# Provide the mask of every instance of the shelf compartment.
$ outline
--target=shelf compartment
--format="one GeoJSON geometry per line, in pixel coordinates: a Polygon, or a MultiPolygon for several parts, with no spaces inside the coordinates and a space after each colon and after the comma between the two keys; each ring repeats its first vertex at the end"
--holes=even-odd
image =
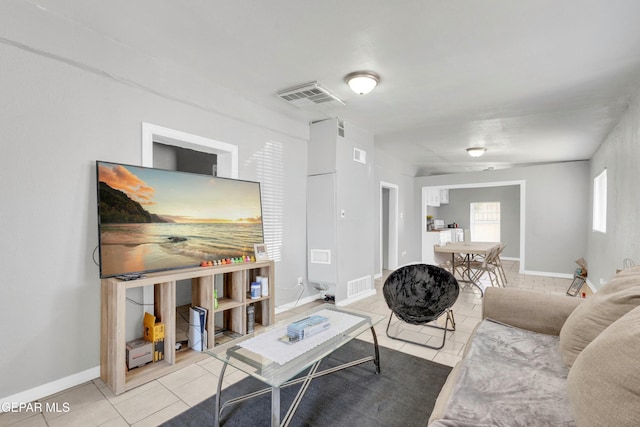
{"type": "Polygon", "coordinates": [[[245,317],[246,315],[245,306],[243,305],[221,311],[222,317],[222,324],[218,326],[224,331],[222,335],[214,336],[214,346],[220,345],[230,341],[236,338],[244,335],[246,321],[245,317]]]}
{"type": "MultiPolygon", "coordinates": [[[[101,279],[101,338],[100,361],[101,377],[113,392],[117,395],[195,362],[208,358],[206,354],[189,349],[176,351],[176,281],[180,280],[191,279],[192,291],[192,303],[206,308],[209,314],[207,324],[209,348],[220,344],[215,336],[215,313],[222,313],[224,326],[236,336],[242,336],[246,330],[246,304],[255,305],[255,330],[271,324],[275,321],[274,276],[274,261],[260,261],[254,263],[238,264],[210,267],[199,267],[165,272],[151,273],[138,280],[124,281],[114,278],[101,279]],[[154,285],[154,312],[159,322],[165,323],[165,359],[126,371],[126,289],[154,285]],[[246,294],[247,284],[258,276],[265,276],[269,278],[269,296],[254,300],[248,299],[246,294]],[[223,275],[220,281],[223,287],[218,309],[213,310],[213,296],[216,275],[223,275]]],[[[234,337],[224,337],[230,342],[234,337]]]]}

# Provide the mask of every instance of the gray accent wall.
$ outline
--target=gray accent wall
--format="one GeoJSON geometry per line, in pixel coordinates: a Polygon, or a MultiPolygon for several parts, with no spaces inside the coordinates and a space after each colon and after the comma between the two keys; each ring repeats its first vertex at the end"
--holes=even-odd
{"type": "Polygon", "coordinates": [[[640,265],[640,204],[639,190],[640,182],[639,176],[640,154],[640,94],[636,93],[627,110],[619,122],[592,158],[588,177],[590,206],[585,215],[589,218],[587,234],[588,240],[587,261],[589,265],[588,280],[594,287],[599,287],[613,276],[617,269],[623,268],[625,259],[630,259],[635,265],[640,265]],[[607,228],[606,233],[592,231],[592,208],[593,180],[605,167],[607,171],[607,228]]]}
{"type": "MultiPolygon", "coordinates": [[[[483,183],[489,184],[523,182],[524,214],[524,253],[520,253],[522,271],[535,274],[564,277],[570,277],[577,266],[575,260],[587,255],[587,236],[589,201],[589,161],[578,161],[544,165],[460,174],[442,175],[416,178],[415,197],[420,201],[422,186],[478,186],[483,183]]],[[[419,219],[422,214],[421,207],[418,203],[415,214],[419,219]]]]}
{"type": "Polygon", "coordinates": [[[446,224],[456,222],[460,228],[470,229],[470,204],[481,202],[500,202],[501,212],[501,225],[500,230],[501,242],[506,244],[503,254],[503,258],[519,258],[520,246],[520,185],[514,185],[485,187],[449,189],[449,204],[441,204],[438,210],[439,219],[444,219],[446,224]]]}

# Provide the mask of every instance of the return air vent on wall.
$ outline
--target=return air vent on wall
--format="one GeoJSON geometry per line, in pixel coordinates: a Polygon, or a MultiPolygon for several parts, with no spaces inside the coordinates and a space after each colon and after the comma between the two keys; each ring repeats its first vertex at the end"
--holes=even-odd
{"type": "Polygon", "coordinates": [[[305,84],[282,90],[277,93],[278,96],[285,101],[298,107],[304,107],[322,105],[345,105],[345,103],[339,98],[324,88],[317,82],[311,82],[305,84]]]}
{"type": "Polygon", "coordinates": [[[358,148],[354,147],[353,155],[353,159],[354,161],[359,163],[366,164],[366,151],[363,150],[358,148]]]}
{"type": "Polygon", "coordinates": [[[331,251],[322,249],[311,249],[310,254],[310,259],[311,263],[318,264],[331,264],[331,251]]]}
{"type": "Polygon", "coordinates": [[[372,283],[371,276],[365,276],[360,278],[352,280],[347,282],[347,297],[350,298],[357,295],[372,290],[372,283]]]}

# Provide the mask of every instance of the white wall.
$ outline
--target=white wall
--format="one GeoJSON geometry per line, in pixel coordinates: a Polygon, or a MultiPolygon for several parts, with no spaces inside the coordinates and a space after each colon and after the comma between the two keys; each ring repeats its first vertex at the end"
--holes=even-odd
{"type": "Polygon", "coordinates": [[[622,118],[592,158],[588,179],[590,186],[588,217],[588,243],[587,260],[589,264],[588,275],[589,282],[596,287],[601,287],[601,281],[607,281],[619,269],[623,267],[623,260],[628,257],[640,265],[640,206],[638,169],[640,164],[640,94],[636,94],[622,118]],[[593,179],[606,167],[607,169],[607,229],[606,234],[592,231],[592,207],[593,179]]]}
{"type": "MultiPolygon", "coordinates": [[[[579,161],[537,166],[471,173],[433,176],[416,178],[415,198],[419,200],[421,196],[421,188],[425,186],[438,186],[519,181],[526,182],[522,190],[525,196],[524,217],[525,221],[524,250],[519,256],[525,260],[520,270],[533,274],[539,274],[563,277],[572,274],[577,266],[574,261],[581,257],[586,257],[587,249],[587,223],[589,204],[589,161],[579,161]]],[[[418,202],[415,216],[419,217],[422,213],[418,202]]]]}
{"type": "Polygon", "coordinates": [[[378,274],[382,273],[381,259],[380,224],[380,205],[381,201],[380,182],[397,185],[398,201],[398,211],[397,215],[398,227],[398,252],[397,257],[399,266],[412,262],[417,262],[421,261],[420,215],[416,216],[415,212],[420,206],[420,200],[415,198],[414,183],[416,169],[391,157],[380,150],[375,149],[373,193],[374,217],[374,271],[378,274]]]}
{"type": "MultiPolygon", "coordinates": [[[[55,43],[43,40],[52,35],[44,29],[38,40],[16,31],[20,43],[7,42],[8,31],[16,25],[6,15],[0,18],[2,71],[0,82],[3,155],[0,159],[0,270],[2,277],[0,304],[0,361],[0,400],[81,373],[95,377],[99,363],[100,303],[98,269],[92,258],[97,239],[95,160],[141,164],[141,122],[148,122],[229,143],[239,145],[239,178],[260,181],[266,178],[262,166],[266,157],[277,151],[275,160],[282,174],[268,185],[277,185],[283,197],[281,206],[265,207],[264,216],[278,214],[282,230],[282,261],[276,263],[276,305],[294,301],[298,293],[293,287],[298,276],[306,276],[305,216],[306,183],[308,126],[247,104],[225,103],[232,96],[218,96],[221,92],[204,84],[196,91],[183,79],[136,61],[127,69],[117,54],[105,65],[109,73],[45,52],[40,49],[64,49],[70,43],[85,44],[86,40],[65,40],[63,36],[55,43]],[[35,49],[22,46],[24,42],[42,45],[35,49]],[[143,85],[133,85],[131,78],[140,78],[143,85]],[[112,74],[121,71],[127,78],[112,74]]],[[[41,392],[55,392],[56,383],[41,392]]]]}
{"type": "Polygon", "coordinates": [[[340,128],[338,118],[312,123],[309,146],[309,167],[307,207],[308,246],[310,250],[329,250],[331,263],[325,264],[310,261],[308,268],[309,282],[326,287],[326,293],[334,296],[336,305],[344,305],[371,293],[372,287],[360,292],[349,292],[349,281],[370,279],[373,284],[373,237],[372,231],[374,227],[373,212],[373,194],[371,189],[373,180],[373,135],[349,123],[343,123],[344,127],[340,128]],[[365,152],[366,163],[354,161],[354,152],[356,148],[365,152]]]}
{"type": "Polygon", "coordinates": [[[354,147],[365,151],[368,156],[373,152],[374,143],[372,134],[355,126],[345,123],[345,139],[336,147],[336,207],[339,212],[337,223],[337,237],[338,257],[337,261],[338,285],[335,296],[337,305],[346,303],[350,297],[348,293],[347,282],[368,277],[373,281],[373,245],[374,237],[372,232],[374,228],[373,209],[373,196],[371,189],[373,178],[373,161],[367,156],[367,164],[362,164],[353,160],[354,147]],[[340,214],[344,211],[344,217],[340,214]]]}

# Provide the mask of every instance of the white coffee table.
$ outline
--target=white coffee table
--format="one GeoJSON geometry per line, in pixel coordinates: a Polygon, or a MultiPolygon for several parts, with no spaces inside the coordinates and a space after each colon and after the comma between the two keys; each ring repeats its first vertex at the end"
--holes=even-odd
{"type": "Polygon", "coordinates": [[[312,379],[353,366],[374,361],[376,375],[380,372],[378,344],[374,328],[385,316],[336,307],[330,304],[324,304],[308,312],[285,320],[264,329],[255,335],[247,336],[226,345],[218,346],[206,353],[224,362],[218,381],[214,419],[214,425],[219,427],[220,415],[227,405],[239,402],[271,392],[272,396],[271,415],[271,426],[288,425],[312,379]],[[368,329],[373,335],[373,355],[318,372],[318,367],[322,359],[361,334],[368,329]],[[221,405],[222,385],[225,371],[228,364],[263,382],[270,387],[229,400],[221,405]],[[287,324],[315,314],[328,317],[332,326],[327,330],[293,344],[284,343],[278,339],[286,334],[287,324]],[[296,397],[282,420],[280,414],[280,389],[300,382],[302,385],[296,397]],[[293,380],[295,376],[310,367],[309,373],[293,380]]]}

